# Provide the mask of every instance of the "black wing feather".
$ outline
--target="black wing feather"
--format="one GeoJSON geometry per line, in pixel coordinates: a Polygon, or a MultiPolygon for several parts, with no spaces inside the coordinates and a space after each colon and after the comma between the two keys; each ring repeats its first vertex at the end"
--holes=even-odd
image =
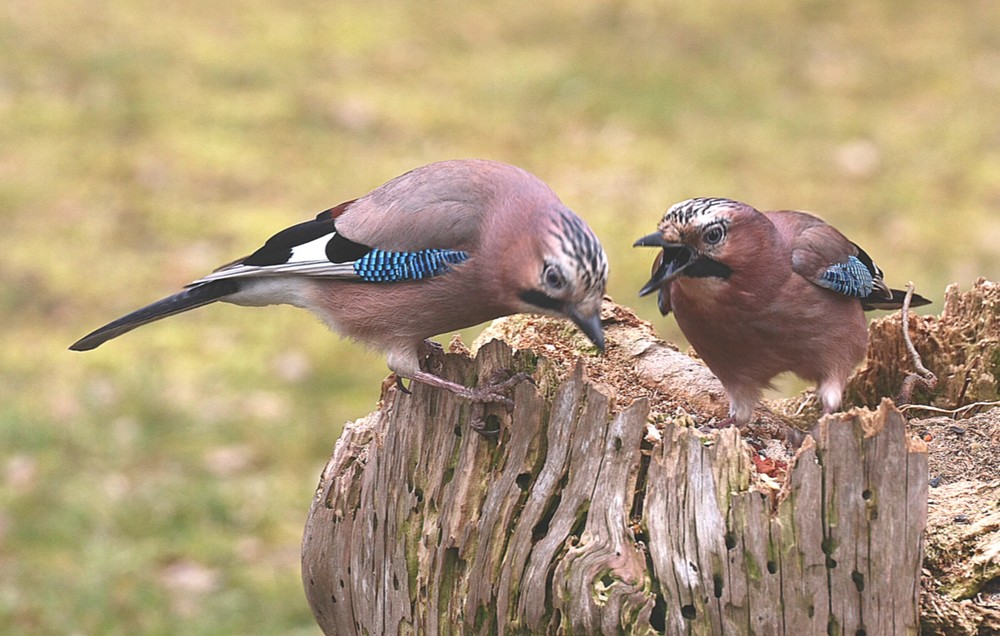
{"type": "Polygon", "coordinates": [[[112,339],[145,324],[208,304],[239,291],[241,287],[241,281],[224,279],[205,283],[188,288],[178,293],[155,302],[130,313],[94,331],[70,346],[70,350],[81,351],[91,350],[112,339]]]}
{"type": "MultiPolygon", "coordinates": [[[[876,289],[867,297],[860,300],[865,311],[878,310],[896,310],[902,308],[906,293],[904,290],[890,289],[891,298],[887,298],[881,291],[876,289]]],[[[910,307],[918,307],[928,305],[932,303],[932,301],[918,294],[914,293],[911,299],[910,307]]]]}

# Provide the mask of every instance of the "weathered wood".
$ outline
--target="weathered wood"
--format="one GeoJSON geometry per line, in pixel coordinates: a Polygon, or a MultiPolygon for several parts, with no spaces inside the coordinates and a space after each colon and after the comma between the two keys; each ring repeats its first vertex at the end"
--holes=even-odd
{"type": "MultiPolygon", "coordinates": [[[[908,327],[915,346],[925,366],[939,378],[938,384],[932,392],[919,389],[914,393],[919,404],[931,404],[942,409],[953,409],[980,402],[994,402],[1000,399],[1000,283],[981,278],[967,291],[961,292],[957,284],[949,285],[945,292],[941,316],[923,316],[911,315],[908,327]]],[[[913,371],[904,347],[900,314],[894,313],[873,321],[868,328],[870,345],[865,362],[846,387],[847,398],[851,403],[875,405],[885,396],[896,396],[906,375],[913,371]]]]}
{"type": "Polygon", "coordinates": [[[748,446],[734,428],[706,434],[684,425],[684,414],[660,413],[650,420],[651,400],[639,397],[621,409],[577,367],[560,382],[545,362],[494,341],[481,349],[475,361],[452,353],[432,359],[443,376],[470,384],[500,368],[535,369],[538,387],[525,382],[517,387],[513,412],[487,406],[486,419],[503,427],[500,437],[488,440],[467,428],[473,410],[459,398],[415,384],[412,396],[387,386],[379,412],[348,425],[323,473],[309,516],[303,543],[303,580],[314,614],[326,634],[475,633],[907,634],[916,632],[923,528],[926,520],[927,458],[924,448],[905,439],[905,421],[890,404],[824,419],[799,450],[778,493],[756,474],[748,446]]]}

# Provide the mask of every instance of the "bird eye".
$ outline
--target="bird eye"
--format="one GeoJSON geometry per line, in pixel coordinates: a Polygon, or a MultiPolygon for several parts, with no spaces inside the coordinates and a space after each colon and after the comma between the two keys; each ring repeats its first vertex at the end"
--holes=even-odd
{"type": "Polygon", "coordinates": [[[548,265],[543,272],[543,280],[546,286],[553,289],[562,289],[565,285],[565,280],[562,274],[555,265],[548,265]]]}
{"type": "Polygon", "coordinates": [[[721,225],[715,225],[711,226],[704,231],[703,236],[703,241],[708,245],[715,245],[721,242],[725,235],[725,232],[721,225]]]}

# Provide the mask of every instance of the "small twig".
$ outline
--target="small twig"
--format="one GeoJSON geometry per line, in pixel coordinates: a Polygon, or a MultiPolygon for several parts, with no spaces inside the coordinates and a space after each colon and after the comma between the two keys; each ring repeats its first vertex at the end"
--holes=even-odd
{"type": "Polygon", "coordinates": [[[1000,406],[1000,401],[994,401],[990,402],[978,402],[970,404],[954,409],[944,409],[927,405],[911,404],[907,404],[899,407],[899,411],[922,410],[944,414],[953,415],[958,415],[970,410],[981,407],[989,407],[1000,406]]]}
{"type": "Polygon", "coordinates": [[[901,310],[901,320],[904,343],[917,373],[909,373],[904,379],[896,401],[903,404],[907,404],[911,401],[914,388],[918,384],[923,388],[931,392],[936,388],[938,381],[937,376],[923,365],[921,358],[912,342],[909,332],[909,309],[915,285],[909,281],[901,310]]]}
{"type": "Polygon", "coordinates": [[[802,400],[792,417],[799,417],[807,407],[811,406],[816,403],[815,394],[809,394],[806,398],[802,400]]]}

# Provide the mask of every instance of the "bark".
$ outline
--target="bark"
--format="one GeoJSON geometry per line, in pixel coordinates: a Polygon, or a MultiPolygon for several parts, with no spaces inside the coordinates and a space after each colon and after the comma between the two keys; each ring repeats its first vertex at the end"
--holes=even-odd
{"type": "Polygon", "coordinates": [[[459,354],[439,354],[430,361],[441,375],[472,386],[498,369],[533,370],[538,386],[523,382],[515,389],[513,411],[491,405],[481,414],[457,397],[415,384],[409,396],[387,385],[379,410],[347,426],[320,480],[306,526],[302,555],[304,586],[316,619],[326,634],[473,633],[909,634],[917,632],[923,535],[927,517],[927,456],[924,444],[907,439],[904,418],[886,401],[876,411],[858,410],[823,419],[784,470],[761,475],[758,454],[734,428],[705,434],[692,427],[687,405],[704,403],[717,410],[719,386],[686,356],[663,345],[626,337],[610,328],[609,363],[625,370],[612,381],[608,365],[559,367],[525,350],[514,354],[499,340],[483,346],[475,360],[459,354]],[[469,430],[470,417],[481,417],[502,430],[496,438],[485,438],[469,430]],[[674,374],[686,380],[673,386],[669,404],[643,377],[659,381],[674,374]],[[650,356],[661,358],[651,371],[650,356]]]}

